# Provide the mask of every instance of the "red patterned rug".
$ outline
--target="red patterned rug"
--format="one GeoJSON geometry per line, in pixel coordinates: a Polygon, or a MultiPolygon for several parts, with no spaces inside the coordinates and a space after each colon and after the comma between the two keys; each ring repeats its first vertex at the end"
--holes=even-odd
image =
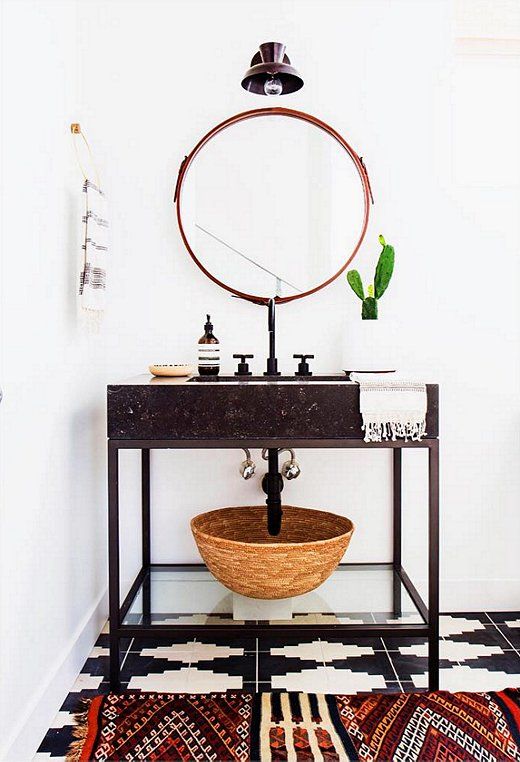
{"type": "Polygon", "coordinates": [[[388,762],[467,762],[520,761],[520,689],[509,689],[501,692],[477,693],[412,693],[353,695],[329,695],[294,693],[274,693],[254,694],[239,692],[200,695],[136,693],[111,694],[94,698],[85,713],[79,716],[76,737],[67,757],[68,762],[148,760],[152,762],[178,760],[244,761],[293,760],[297,762],[353,760],[388,762]]]}

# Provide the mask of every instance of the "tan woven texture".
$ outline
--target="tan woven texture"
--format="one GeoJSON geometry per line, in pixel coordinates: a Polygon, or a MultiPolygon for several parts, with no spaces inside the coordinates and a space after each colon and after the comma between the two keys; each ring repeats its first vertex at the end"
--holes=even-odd
{"type": "Polygon", "coordinates": [[[225,507],[201,514],[192,519],[191,528],[201,556],[212,574],[227,588],[248,597],[266,599],[281,599],[303,594],[316,588],[328,578],[339,563],[349,544],[354,528],[352,522],[347,518],[319,510],[288,506],[283,506],[282,530],[276,538],[267,533],[267,510],[265,506],[225,507]]]}

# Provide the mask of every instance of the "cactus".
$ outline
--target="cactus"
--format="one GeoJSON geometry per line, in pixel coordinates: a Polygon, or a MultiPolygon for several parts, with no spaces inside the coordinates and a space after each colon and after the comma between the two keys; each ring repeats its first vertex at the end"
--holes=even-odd
{"type": "Polygon", "coordinates": [[[362,319],[378,319],[378,309],[377,300],[373,297],[368,297],[362,301],[362,319]]]}
{"type": "Polygon", "coordinates": [[[347,279],[352,289],[358,297],[362,300],[365,298],[364,295],[363,285],[358,270],[352,270],[347,273],[347,279]]]}
{"type": "Polygon", "coordinates": [[[347,274],[347,280],[349,284],[354,292],[362,302],[362,319],[378,319],[378,301],[387,289],[393,273],[395,254],[393,246],[387,244],[383,236],[379,235],[379,241],[383,248],[379,257],[375,272],[374,283],[367,287],[367,296],[365,297],[363,285],[361,278],[357,270],[350,270],[347,274]]]}

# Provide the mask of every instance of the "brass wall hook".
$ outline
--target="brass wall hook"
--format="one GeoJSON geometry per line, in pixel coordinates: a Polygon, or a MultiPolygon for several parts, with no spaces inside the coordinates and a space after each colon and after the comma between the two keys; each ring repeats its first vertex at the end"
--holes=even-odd
{"type": "Polygon", "coordinates": [[[81,129],[80,123],[71,123],[70,128],[72,136],[72,140],[77,162],[85,180],[88,181],[89,179],[88,175],[82,163],[79,152],[75,136],[79,135],[83,140],[88,152],[89,157],[95,176],[98,189],[101,189],[100,177],[90,146],[84,134],[81,129]]]}

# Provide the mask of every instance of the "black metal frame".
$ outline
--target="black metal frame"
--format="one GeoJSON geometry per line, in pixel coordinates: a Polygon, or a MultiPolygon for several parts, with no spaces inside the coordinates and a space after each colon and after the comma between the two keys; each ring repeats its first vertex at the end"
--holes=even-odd
{"type": "MultiPolygon", "coordinates": [[[[151,556],[150,449],[224,449],[241,447],[274,449],[282,447],[380,449],[390,447],[393,451],[393,557],[392,564],[394,573],[393,602],[395,615],[401,614],[401,582],[423,619],[423,624],[374,624],[280,625],[258,624],[240,626],[240,633],[245,635],[301,633],[319,630],[320,634],[366,637],[377,635],[411,637],[423,635],[428,637],[429,652],[428,656],[429,690],[437,690],[439,686],[439,439],[424,439],[419,442],[390,441],[379,443],[367,443],[359,439],[220,440],[122,440],[108,439],[109,566],[110,666],[110,686],[115,692],[120,688],[119,643],[123,637],[151,637],[176,632],[226,634],[231,631],[237,635],[236,625],[152,625],[150,618],[150,569],[166,564],[152,564],[151,556]],[[410,448],[428,448],[428,605],[424,601],[402,565],[402,450],[410,448]],[[120,598],[119,487],[119,449],[141,449],[142,489],[142,566],[122,604],[120,598]],[[143,587],[143,620],[141,624],[123,625],[123,621],[141,586],[143,587]]],[[[167,564],[184,569],[185,565],[167,564]]]]}

